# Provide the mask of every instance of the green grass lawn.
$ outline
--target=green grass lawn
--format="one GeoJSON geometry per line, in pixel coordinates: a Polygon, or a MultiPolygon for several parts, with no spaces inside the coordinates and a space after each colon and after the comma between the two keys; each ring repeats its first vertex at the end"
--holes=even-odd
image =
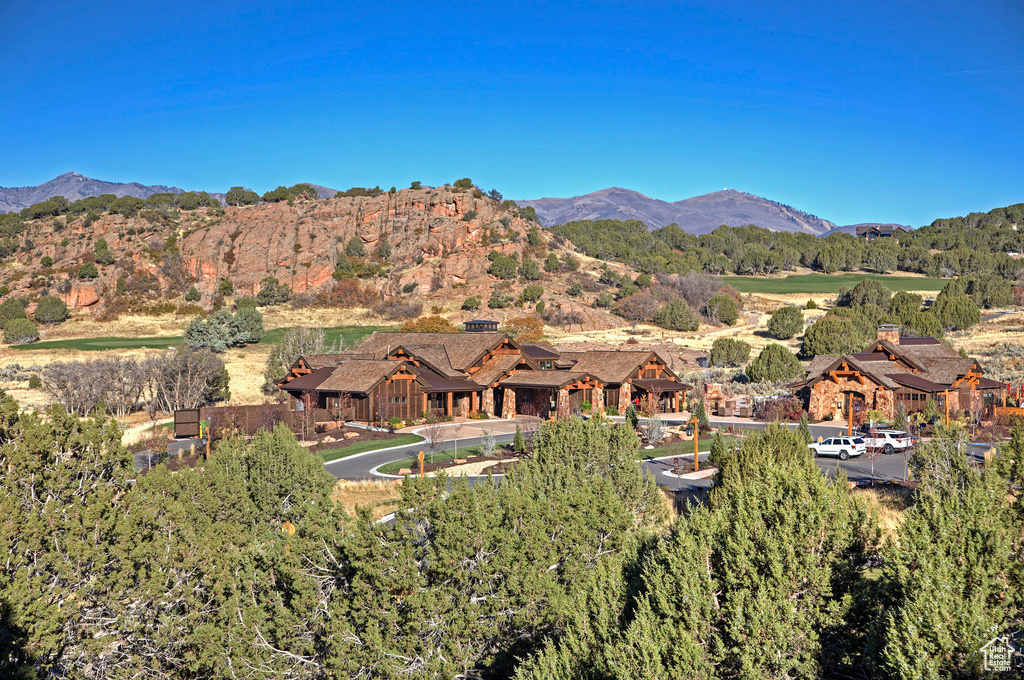
{"type": "Polygon", "coordinates": [[[325,463],[357,454],[375,450],[417,443],[425,439],[421,436],[413,434],[404,434],[391,439],[359,442],[348,446],[337,448],[318,451],[325,463]]]}
{"type": "MultiPolygon", "coordinates": [[[[107,337],[48,341],[12,346],[13,349],[30,351],[48,349],[73,349],[87,351],[97,351],[117,349],[136,348],[162,349],[174,346],[180,346],[183,342],[183,336],[129,338],[121,337],[107,337]]],[[[332,343],[342,339],[344,348],[352,348],[372,332],[383,330],[394,330],[394,327],[360,326],[338,326],[325,329],[327,341],[332,343]]],[[[260,342],[261,345],[273,344],[279,341],[288,329],[282,328],[269,331],[260,342]]]]}
{"type": "MultiPolygon", "coordinates": [[[[640,449],[637,454],[638,460],[649,458],[660,458],[672,456],[679,456],[693,453],[693,445],[692,441],[684,441],[675,443],[663,448],[651,449],[640,449]]],[[[698,439],[698,452],[706,452],[710,450],[713,439],[713,435],[709,435],[698,439]]],[[[741,438],[734,436],[723,434],[723,438],[727,446],[734,445],[739,445],[741,438]]]]}
{"type": "Polygon", "coordinates": [[[933,278],[859,273],[831,274],[811,273],[813,274],[792,275],[780,278],[770,278],[743,276],[722,276],[723,283],[730,285],[742,293],[756,292],[782,294],[837,294],[842,287],[851,289],[864,279],[873,279],[881,282],[892,291],[908,290],[940,291],[949,280],[933,278]]]}
{"type": "MultiPolygon", "coordinates": [[[[435,452],[431,459],[431,453],[425,449],[425,462],[441,463],[453,460],[457,457],[461,458],[465,458],[482,455],[481,447],[477,446],[464,448],[460,448],[457,455],[454,450],[450,451],[435,452]]],[[[413,469],[418,467],[418,457],[413,457],[389,463],[378,469],[379,473],[397,475],[399,471],[404,468],[413,469]]]]}

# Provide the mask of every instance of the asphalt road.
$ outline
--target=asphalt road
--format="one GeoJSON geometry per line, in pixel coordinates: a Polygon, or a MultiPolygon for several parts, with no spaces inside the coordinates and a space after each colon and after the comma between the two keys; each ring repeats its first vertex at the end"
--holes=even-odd
{"type": "MultiPolygon", "coordinates": [[[[850,480],[860,482],[874,480],[902,480],[906,478],[906,458],[901,452],[882,456],[872,465],[864,455],[844,461],[830,457],[820,457],[815,460],[825,474],[833,478],[841,468],[850,480]]],[[[373,469],[388,463],[414,457],[423,449],[428,457],[431,452],[425,441],[414,444],[363,453],[325,463],[325,469],[338,479],[357,480],[374,479],[373,469]]],[[[713,479],[683,480],[663,474],[671,469],[673,464],[670,457],[663,459],[643,459],[640,464],[657,479],[659,485],[672,489],[684,490],[710,487],[713,479]]],[[[465,427],[470,433],[480,426],[494,428],[496,442],[507,443],[514,439],[514,424],[508,421],[487,421],[479,425],[473,424],[465,427]]],[[[471,447],[481,445],[484,439],[478,435],[441,443],[437,452],[471,447]]],[[[810,429],[814,439],[846,434],[846,427],[822,424],[811,424],[810,429]]],[[[716,420],[711,424],[716,427],[733,426],[738,429],[764,429],[766,424],[747,420],[726,421],[716,420]]],[[[988,445],[970,445],[971,456],[980,460],[988,445]]],[[[677,425],[684,421],[664,418],[666,425],[677,425]]],[[[174,448],[187,450],[190,442],[184,441],[174,448]]],[[[470,477],[470,485],[486,477],[470,477]]],[[[708,454],[704,452],[698,457],[703,463],[708,454]]]]}

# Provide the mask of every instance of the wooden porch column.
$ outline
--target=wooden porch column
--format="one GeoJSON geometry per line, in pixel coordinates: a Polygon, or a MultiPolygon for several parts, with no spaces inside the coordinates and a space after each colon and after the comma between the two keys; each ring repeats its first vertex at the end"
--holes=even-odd
{"type": "Polygon", "coordinates": [[[470,412],[478,412],[478,393],[474,391],[470,393],[470,412]]]}
{"type": "Polygon", "coordinates": [[[453,409],[453,394],[450,390],[447,393],[447,411],[446,415],[454,416],[453,409]]]}
{"type": "Polygon", "coordinates": [[[425,391],[422,395],[422,412],[425,413],[428,411],[428,395],[425,391]]]}

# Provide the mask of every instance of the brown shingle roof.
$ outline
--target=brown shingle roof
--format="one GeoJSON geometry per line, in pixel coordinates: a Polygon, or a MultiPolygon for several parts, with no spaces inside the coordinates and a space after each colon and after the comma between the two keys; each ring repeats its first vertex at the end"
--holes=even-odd
{"type": "MultiPolygon", "coordinates": [[[[408,344],[400,347],[413,357],[424,362],[436,372],[450,379],[465,378],[464,373],[453,368],[445,345],[437,344],[418,345],[408,344]]],[[[398,348],[392,348],[393,351],[398,348]]]]}
{"type": "Polygon", "coordinates": [[[969,371],[975,363],[974,359],[966,358],[960,358],[958,355],[957,358],[927,359],[923,360],[928,370],[923,376],[936,383],[946,385],[950,385],[969,371]]]}
{"type": "Polygon", "coordinates": [[[571,369],[576,372],[590,373],[605,383],[621,383],[628,379],[631,373],[641,365],[654,353],[650,351],[590,351],[585,353],[571,369]]]}
{"type": "Polygon", "coordinates": [[[345,362],[338,366],[333,371],[317,388],[321,391],[332,391],[362,393],[366,393],[372,390],[377,384],[391,375],[404,365],[404,362],[391,360],[366,360],[354,359],[345,362]]]}
{"type": "Polygon", "coordinates": [[[303,391],[316,389],[331,373],[335,368],[332,366],[327,366],[298,377],[286,382],[278,383],[281,388],[292,391],[303,391]]]}
{"type": "Polygon", "coordinates": [[[434,333],[382,332],[378,331],[371,334],[355,349],[360,352],[369,352],[381,359],[391,349],[402,346],[444,345],[452,369],[464,372],[469,368],[486,352],[498,346],[507,336],[503,333],[434,333]]]}
{"type": "Polygon", "coordinates": [[[549,360],[559,358],[560,354],[554,347],[541,343],[530,343],[522,345],[523,352],[532,358],[549,360]]]}
{"type": "Polygon", "coordinates": [[[519,356],[511,354],[502,354],[493,356],[487,361],[481,369],[471,376],[473,381],[483,386],[490,387],[495,381],[500,379],[506,372],[512,369],[524,359],[519,356]]]}

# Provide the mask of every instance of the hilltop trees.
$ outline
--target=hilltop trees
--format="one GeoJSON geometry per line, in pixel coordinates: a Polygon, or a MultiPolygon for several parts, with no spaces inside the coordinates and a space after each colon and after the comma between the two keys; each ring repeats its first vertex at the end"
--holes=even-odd
{"type": "Polygon", "coordinates": [[[226,200],[229,205],[237,206],[246,205],[255,205],[259,200],[259,195],[249,189],[239,186],[230,188],[226,195],[226,200]]]}

